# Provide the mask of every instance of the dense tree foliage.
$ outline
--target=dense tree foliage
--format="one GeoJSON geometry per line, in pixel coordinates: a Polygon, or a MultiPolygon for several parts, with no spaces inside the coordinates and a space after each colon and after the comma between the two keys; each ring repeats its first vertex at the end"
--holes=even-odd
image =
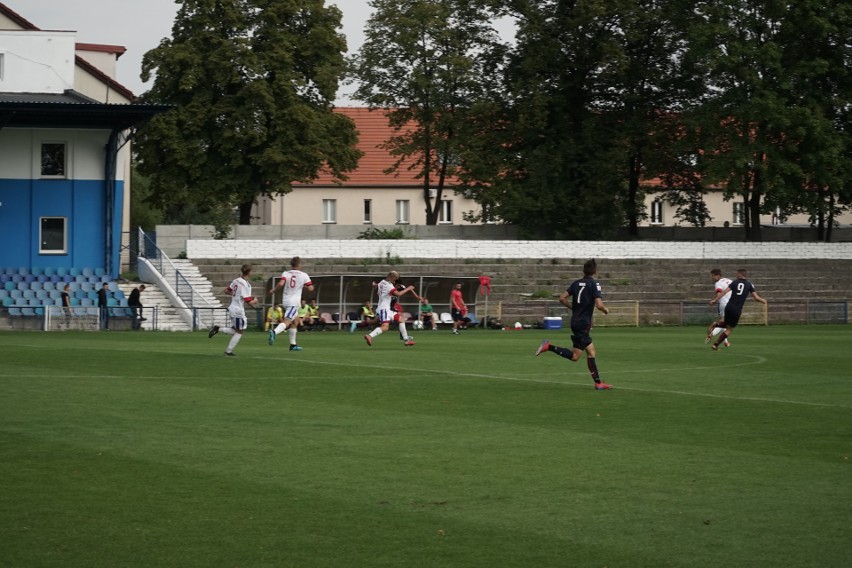
{"type": "Polygon", "coordinates": [[[448,172],[429,156],[452,156],[463,188],[484,207],[472,220],[498,219],[518,226],[526,235],[553,238],[606,237],[625,227],[634,235],[644,213],[645,184],[653,181],[683,221],[700,227],[710,218],[704,197],[710,188],[722,188],[725,197],[741,204],[746,238],[761,239],[759,215],[778,210],[782,216],[805,210],[822,231],[849,202],[850,10],[847,4],[806,0],[793,4],[776,0],[513,0],[475,4],[475,50],[464,52],[464,69],[480,70],[461,90],[432,78],[437,75],[437,48],[460,23],[450,16],[463,13],[454,2],[378,0],[356,77],[362,81],[361,98],[373,105],[398,108],[394,124],[407,129],[387,146],[406,158],[419,148],[424,179],[448,172]],[[517,21],[517,43],[511,47],[499,44],[478,25],[490,16],[508,15],[517,21]],[[492,82],[498,72],[503,83],[492,82]]]}
{"type": "Polygon", "coordinates": [[[341,15],[337,7],[325,7],[323,0],[179,0],[180,7],[170,37],[143,57],[143,80],[157,72],[152,89],[143,96],[144,101],[173,104],[175,109],[152,120],[139,133],[136,147],[141,171],[150,177],[151,200],[166,210],[190,206],[219,215],[239,207],[239,222],[248,224],[252,205],[259,196],[289,193],[293,182],[310,182],[325,167],[339,180],[357,165],[356,135],[352,121],[331,109],[344,68],[345,40],[339,33],[341,15]]]}

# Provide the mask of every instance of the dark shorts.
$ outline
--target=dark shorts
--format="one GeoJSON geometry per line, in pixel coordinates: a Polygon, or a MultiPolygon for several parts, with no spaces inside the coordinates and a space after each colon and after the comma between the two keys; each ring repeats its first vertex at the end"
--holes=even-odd
{"type": "Polygon", "coordinates": [[[451,312],[451,316],[453,321],[463,321],[464,317],[459,309],[455,308],[452,308],[451,312]]]}
{"type": "Polygon", "coordinates": [[[587,324],[577,325],[576,326],[572,324],[571,329],[573,333],[571,337],[573,343],[573,347],[584,351],[593,341],[590,334],[591,326],[587,324]]]}
{"type": "Polygon", "coordinates": [[[734,328],[736,327],[740,319],[741,315],[741,310],[734,309],[730,305],[725,309],[724,318],[724,323],[727,327],[734,328]]]}

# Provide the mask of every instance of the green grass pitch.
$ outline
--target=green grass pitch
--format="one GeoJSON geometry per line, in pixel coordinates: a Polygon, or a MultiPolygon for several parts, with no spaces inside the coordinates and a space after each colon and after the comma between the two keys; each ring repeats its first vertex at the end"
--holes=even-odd
{"type": "Polygon", "coordinates": [[[0,333],[0,566],[17,567],[612,567],[848,567],[852,556],[852,328],[840,326],[742,326],[732,336],[733,347],[716,353],[703,343],[703,328],[600,328],[593,331],[602,378],[615,386],[612,391],[595,392],[584,361],[574,364],[551,353],[533,356],[542,339],[570,346],[569,331],[418,331],[416,347],[405,348],[394,330],[367,346],[359,333],[300,333],[301,352],[288,352],[285,334],[271,347],[263,333],[247,332],[233,359],[222,356],[228,336],[202,333],[0,333]]]}

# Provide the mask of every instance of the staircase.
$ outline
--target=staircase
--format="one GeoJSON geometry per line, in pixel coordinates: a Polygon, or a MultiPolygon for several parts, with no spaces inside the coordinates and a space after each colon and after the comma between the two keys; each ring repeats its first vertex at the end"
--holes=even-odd
{"type": "MultiPolygon", "coordinates": [[[[191,331],[191,326],[185,322],[179,312],[180,308],[174,307],[167,295],[155,285],[146,283],[146,289],[142,292],[141,301],[144,307],[144,316],[147,320],[142,322],[142,329],[149,330],[154,329],[155,322],[157,331],[191,331]],[[158,308],[156,322],[154,317],[154,307],[158,308]]],[[[194,292],[192,298],[192,306],[200,308],[222,308],[221,302],[213,295],[211,282],[201,274],[197,267],[193,265],[191,261],[178,259],[171,262],[192,287],[194,292]]],[[[119,284],[120,289],[128,296],[138,283],[119,284]]]]}

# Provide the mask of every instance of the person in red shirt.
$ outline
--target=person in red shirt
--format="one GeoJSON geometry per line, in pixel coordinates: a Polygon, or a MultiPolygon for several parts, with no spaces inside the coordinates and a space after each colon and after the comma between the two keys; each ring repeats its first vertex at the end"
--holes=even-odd
{"type": "Polygon", "coordinates": [[[457,282],[451,293],[450,300],[451,310],[451,314],[453,322],[453,334],[459,334],[458,329],[464,322],[468,312],[468,310],[463,298],[461,290],[462,284],[457,282]]]}

